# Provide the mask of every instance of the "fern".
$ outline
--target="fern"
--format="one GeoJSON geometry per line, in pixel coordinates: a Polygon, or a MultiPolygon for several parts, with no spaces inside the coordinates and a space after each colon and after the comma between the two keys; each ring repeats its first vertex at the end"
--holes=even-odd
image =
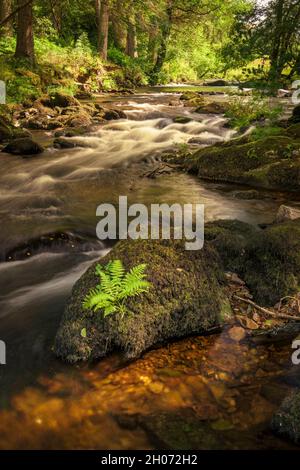
{"type": "Polygon", "coordinates": [[[97,264],[95,272],[99,279],[99,283],[95,288],[91,289],[84,299],[83,304],[83,308],[93,310],[94,312],[102,310],[104,318],[105,317],[115,313],[119,313],[123,316],[127,311],[126,307],[124,304],[125,300],[131,297],[136,296],[148,291],[152,284],[147,281],[145,272],[147,265],[141,264],[133,267],[127,274],[121,260],[115,260],[110,262],[105,266],[97,264]]]}

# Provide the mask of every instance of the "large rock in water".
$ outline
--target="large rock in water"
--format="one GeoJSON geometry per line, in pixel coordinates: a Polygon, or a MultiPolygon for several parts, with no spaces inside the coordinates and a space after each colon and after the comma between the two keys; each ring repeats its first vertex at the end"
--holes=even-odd
{"type": "Polygon", "coordinates": [[[223,263],[225,269],[238,273],[248,286],[256,302],[266,306],[273,306],[283,297],[296,294],[299,290],[300,282],[300,219],[296,219],[273,225],[264,230],[260,230],[248,224],[238,221],[218,221],[207,224],[205,232],[206,239],[217,251],[223,263]]]}
{"type": "Polygon", "coordinates": [[[252,238],[247,247],[246,253],[241,271],[241,275],[259,303],[270,306],[274,305],[282,298],[299,292],[300,280],[300,219],[296,219],[279,224],[272,225],[252,238]]]}
{"type": "Polygon", "coordinates": [[[28,137],[24,138],[22,138],[16,139],[8,144],[8,145],[4,147],[2,151],[8,153],[15,155],[23,155],[27,156],[32,155],[36,155],[42,153],[45,149],[39,144],[28,137]]]}
{"type": "Polygon", "coordinates": [[[243,138],[227,142],[210,147],[201,149],[191,156],[187,158],[183,164],[190,173],[195,173],[201,178],[209,180],[236,183],[242,183],[256,187],[261,187],[269,189],[300,190],[300,139],[294,139],[287,135],[269,137],[253,141],[243,138]]]}
{"type": "Polygon", "coordinates": [[[153,284],[150,290],[140,296],[129,299],[126,305],[131,314],[127,314],[122,318],[117,313],[104,318],[100,311],[94,313],[83,310],[82,301],[91,288],[95,287],[99,281],[95,274],[95,264],[91,266],[75,285],[70,299],[67,304],[55,341],[55,354],[64,360],[72,363],[100,358],[115,350],[122,350],[126,358],[135,358],[153,345],[172,338],[178,338],[191,334],[200,334],[223,322],[231,313],[229,302],[223,291],[223,274],[216,251],[208,245],[200,251],[186,251],[182,241],[171,241],[129,240],[118,243],[109,254],[99,261],[103,265],[114,259],[121,259],[127,270],[140,263],[147,263],[147,278],[153,284]],[[84,327],[87,332],[86,337],[82,337],[81,332],[84,327]]]}

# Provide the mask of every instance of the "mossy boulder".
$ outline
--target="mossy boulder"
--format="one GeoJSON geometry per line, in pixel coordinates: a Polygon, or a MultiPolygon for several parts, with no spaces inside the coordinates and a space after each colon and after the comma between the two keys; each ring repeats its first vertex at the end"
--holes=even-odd
{"type": "Polygon", "coordinates": [[[39,144],[30,138],[28,137],[24,137],[26,138],[19,138],[12,141],[7,145],[4,147],[2,151],[8,153],[15,155],[21,155],[25,156],[41,154],[44,150],[44,148],[39,144]]]}
{"type": "Polygon", "coordinates": [[[188,92],[183,93],[180,98],[184,103],[185,106],[195,107],[197,106],[204,105],[205,103],[205,98],[199,93],[190,91],[186,91],[188,92]]]}
{"type": "Polygon", "coordinates": [[[240,272],[243,278],[249,287],[257,302],[266,305],[272,306],[282,298],[289,295],[293,295],[299,291],[300,287],[300,219],[290,221],[272,226],[253,235],[247,245],[245,254],[240,272]]]}
{"type": "Polygon", "coordinates": [[[256,237],[259,231],[256,227],[238,220],[219,220],[217,221],[207,223],[205,227],[205,240],[210,242],[212,246],[216,249],[222,261],[225,270],[239,273],[242,271],[248,245],[252,239],[256,237]]]}
{"type": "Polygon", "coordinates": [[[200,178],[217,181],[222,181],[234,183],[242,183],[258,187],[262,187],[270,189],[296,190],[300,189],[300,141],[284,135],[269,137],[252,142],[238,140],[223,144],[216,145],[212,147],[201,149],[185,160],[184,165],[187,170],[198,175],[200,178]]]}
{"type": "Polygon", "coordinates": [[[205,230],[205,238],[217,251],[223,263],[224,269],[230,271],[238,273],[248,286],[256,302],[266,306],[274,306],[283,296],[293,295],[299,291],[300,287],[300,219],[297,219],[270,226],[266,229],[262,230],[240,221],[223,220],[207,223],[205,230]]]}
{"type": "Polygon", "coordinates": [[[225,113],[228,109],[228,104],[224,103],[212,102],[208,103],[205,103],[197,108],[195,112],[202,114],[225,114],[225,113]]]}
{"type": "Polygon", "coordinates": [[[295,391],[286,397],[278,410],[274,415],[271,424],[273,431],[277,434],[282,436],[287,437],[296,444],[299,445],[300,443],[300,391],[295,391]]]}
{"type": "Polygon", "coordinates": [[[300,123],[300,105],[297,105],[293,110],[292,117],[291,115],[290,122],[295,123],[300,123]]]}
{"type": "Polygon", "coordinates": [[[43,103],[46,107],[47,106],[54,108],[57,107],[64,108],[72,106],[80,106],[80,102],[77,99],[70,95],[64,94],[66,93],[57,92],[53,94],[52,94],[49,99],[46,98],[43,103]]]}
{"type": "Polygon", "coordinates": [[[288,135],[294,138],[299,139],[300,139],[300,122],[296,124],[293,124],[289,127],[288,127],[286,131],[288,135]]]}
{"type": "Polygon", "coordinates": [[[95,264],[91,266],[75,285],[70,299],[67,304],[55,341],[55,352],[57,356],[70,363],[100,358],[115,350],[121,350],[127,358],[135,358],[152,346],[172,338],[178,338],[191,334],[198,334],[206,332],[215,326],[223,323],[231,313],[230,305],[223,289],[223,274],[216,251],[208,245],[200,251],[186,251],[183,241],[169,241],[130,240],[119,242],[110,253],[98,261],[104,265],[114,259],[121,259],[127,270],[141,263],[147,263],[147,278],[153,285],[148,292],[127,301],[126,305],[129,313],[122,317],[117,313],[104,318],[101,312],[93,313],[82,309],[82,301],[91,288],[95,287],[99,281],[95,274],[95,264]],[[82,337],[81,332],[84,327],[87,331],[86,337],[82,337]]]}

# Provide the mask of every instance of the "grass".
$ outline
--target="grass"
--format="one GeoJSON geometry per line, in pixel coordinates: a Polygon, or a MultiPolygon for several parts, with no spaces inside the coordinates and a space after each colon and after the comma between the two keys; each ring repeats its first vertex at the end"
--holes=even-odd
{"type": "Polygon", "coordinates": [[[230,119],[231,126],[235,128],[240,128],[247,127],[255,122],[268,119],[270,120],[270,124],[276,122],[276,121],[282,112],[282,107],[277,105],[273,104],[269,98],[262,97],[259,95],[255,95],[250,97],[245,97],[241,96],[232,98],[229,102],[229,108],[226,113],[226,117],[230,119]]]}

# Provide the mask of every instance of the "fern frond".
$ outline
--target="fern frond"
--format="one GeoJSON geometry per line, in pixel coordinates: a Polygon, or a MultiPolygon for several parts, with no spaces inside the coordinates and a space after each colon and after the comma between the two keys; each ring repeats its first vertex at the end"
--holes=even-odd
{"type": "Polygon", "coordinates": [[[124,285],[119,297],[121,299],[125,299],[132,296],[135,296],[147,291],[150,287],[150,283],[147,281],[140,279],[135,279],[125,285],[124,285]]]}
{"type": "Polygon", "coordinates": [[[114,283],[114,284],[118,284],[124,276],[125,274],[125,269],[121,260],[115,260],[108,264],[108,269],[107,269],[111,278],[114,283]]]}
{"type": "Polygon", "coordinates": [[[91,309],[94,311],[102,310],[104,317],[117,312],[123,315],[128,312],[126,306],[122,303],[127,298],[138,295],[149,290],[151,283],[146,280],[145,270],[147,266],[146,264],[141,264],[134,267],[126,274],[125,269],[121,260],[112,260],[105,266],[97,263],[95,271],[99,278],[100,283],[86,295],[82,305],[84,309],[91,309]]]}

